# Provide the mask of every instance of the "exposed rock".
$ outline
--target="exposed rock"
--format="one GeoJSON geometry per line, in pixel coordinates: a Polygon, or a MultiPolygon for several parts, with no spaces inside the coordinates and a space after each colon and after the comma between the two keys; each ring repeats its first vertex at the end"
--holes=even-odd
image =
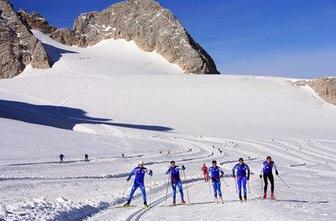
{"type": "Polygon", "coordinates": [[[315,92],[322,98],[326,101],[335,105],[336,105],[336,78],[319,78],[321,79],[312,80],[308,82],[309,86],[314,89],[315,92]]]}
{"type": "Polygon", "coordinates": [[[36,68],[47,68],[51,66],[47,53],[44,48],[40,41],[35,37],[33,35],[27,27],[21,20],[18,15],[13,9],[12,5],[6,0],[0,0],[0,71],[0,78],[10,78],[15,76],[22,72],[26,66],[26,65],[30,64],[36,68]]]}
{"type": "Polygon", "coordinates": [[[70,45],[70,46],[75,45],[77,45],[79,41],[79,39],[76,35],[74,30],[66,29],[57,29],[57,30],[53,32],[50,36],[50,37],[59,42],[63,44],[70,45]]]}
{"type": "Polygon", "coordinates": [[[170,62],[179,65],[183,71],[187,73],[204,74],[219,74],[213,60],[201,46],[193,40],[189,33],[183,27],[175,16],[168,10],[161,7],[159,3],[153,0],[128,0],[113,5],[101,12],[91,12],[82,14],[76,19],[73,31],[65,29],[57,31],[51,34],[52,38],[68,45],[76,45],[83,47],[93,45],[104,39],[111,39],[109,38],[132,40],[141,48],[146,51],[156,51],[170,62]]]}
{"type": "Polygon", "coordinates": [[[21,9],[22,10],[19,10],[18,14],[23,22],[25,22],[29,27],[29,29],[39,30],[44,33],[46,34],[50,34],[57,30],[57,28],[51,26],[46,19],[37,12],[28,13],[25,11],[21,9]]]}

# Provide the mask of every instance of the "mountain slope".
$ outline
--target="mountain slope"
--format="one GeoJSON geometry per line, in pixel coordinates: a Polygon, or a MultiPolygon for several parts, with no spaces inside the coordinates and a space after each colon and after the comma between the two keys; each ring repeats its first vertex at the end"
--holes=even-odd
{"type": "MultiPolygon", "coordinates": [[[[106,40],[93,47],[87,48],[75,48],[62,45],[52,40],[40,32],[33,32],[49,48],[49,52],[58,60],[51,70],[27,70],[21,77],[8,81],[0,82],[0,88],[20,94],[24,97],[29,97],[28,103],[39,104],[53,104],[62,113],[62,107],[83,109],[89,115],[127,124],[148,125],[155,125],[170,128],[176,132],[186,134],[215,136],[246,137],[322,137],[329,138],[335,136],[334,132],[336,128],[335,107],[316,98],[314,94],[304,88],[293,86],[290,80],[286,79],[242,76],[181,76],[179,68],[170,64],[157,53],[142,52],[134,43],[121,40],[106,40]]],[[[103,127],[97,129],[97,125],[90,125],[80,122],[91,130],[99,130],[99,133],[110,133],[103,127]]],[[[64,110],[62,114],[69,118],[78,118],[78,113],[64,110]]],[[[1,98],[6,99],[6,92],[1,98]]],[[[19,97],[15,98],[24,101],[19,97]]]]}

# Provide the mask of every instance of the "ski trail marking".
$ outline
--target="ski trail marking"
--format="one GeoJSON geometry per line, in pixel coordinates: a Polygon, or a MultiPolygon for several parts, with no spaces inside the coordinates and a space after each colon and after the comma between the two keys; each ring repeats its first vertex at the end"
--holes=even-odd
{"type": "Polygon", "coordinates": [[[63,101],[58,104],[58,106],[62,106],[68,102],[70,100],[75,97],[85,93],[86,92],[95,87],[98,86],[106,81],[110,79],[110,77],[106,77],[106,78],[100,81],[94,83],[90,85],[85,88],[74,93],[68,97],[63,100],[63,101]]]}

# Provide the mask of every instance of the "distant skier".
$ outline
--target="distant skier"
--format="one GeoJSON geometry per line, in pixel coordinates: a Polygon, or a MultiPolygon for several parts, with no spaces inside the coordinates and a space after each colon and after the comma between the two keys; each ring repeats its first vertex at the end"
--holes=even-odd
{"type": "Polygon", "coordinates": [[[181,168],[175,165],[175,161],[172,161],[171,160],[169,169],[166,172],[166,174],[169,174],[171,178],[171,182],[173,193],[173,201],[172,205],[175,206],[176,204],[176,190],[178,187],[180,193],[181,201],[182,204],[185,204],[184,195],[183,191],[182,182],[180,176],[180,170],[185,170],[184,164],[183,166],[182,164],[181,168]]]}
{"type": "Polygon", "coordinates": [[[123,157],[121,158],[125,158],[125,154],[123,152],[121,156],[123,157]]]}
{"type": "Polygon", "coordinates": [[[89,161],[89,157],[88,154],[85,154],[84,157],[85,157],[84,161],[87,162],[89,161]]]}
{"type": "Polygon", "coordinates": [[[220,178],[223,177],[224,173],[220,167],[218,166],[217,165],[217,161],[213,160],[212,162],[212,166],[209,169],[209,175],[212,181],[212,186],[213,184],[215,202],[218,203],[218,198],[220,198],[222,203],[224,202],[222,197],[221,184],[220,178]]]}
{"type": "Polygon", "coordinates": [[[242,201],[242,188],[244,192],[244,199],[246,202],[247,198],[247,193],[246,184],[250,177],[250,170],[248,165],[244,163],[244,162],[243,158],[239,158],[239,163],[238,163],[233,167],[232,172],[234,178],[237,178],[237,181],[236,179],[238,189],[239,197],[240,201],[242,201]]]}
{"type": "Polygon", "coordinates": [[[279,174],[277,168],[275,164],[270,156],[267,156],[266,161],[263,162],[262,170],[261,171],[260,178],[264,178],[264,194],[263,199],[265,199],[267,198],[267,194],[268,180],[270,181],[271,185],[271,199],[275,199],[274,192],[274,184],[273,167],[275,171],[276,176],[277,175],[279,174]]]}
{"type": "Polygon", "coordinates": [[[209,181],[208,168],[203,162],[202,168],[201,166],[201,171],[202,171],[205,182],[208,182],[209,181]]]}
{"type": "Polygon", "coordinates": [[[132,200],[134,194],[138,187],[139,188],[141,189],[144,207],[148,207],[147,201],[146,198],[146,193],[145,189],[144,178],[146,173],[152,176],[153,172],[144,167],[144,162],[142,161],[141,160],[138,164],[138,166],[132,170],[127,179],[128,182],[134,174],[135,177],[134,182],[128,199],[126,204],[124,204],[124,207],[129,207],[132,200]]]}
{"type": "Polygon", "coordinates": [[[65,156],[62,154],[60,154],[59,157],[60,163],[63,163],[64,161],[65,156]]]}

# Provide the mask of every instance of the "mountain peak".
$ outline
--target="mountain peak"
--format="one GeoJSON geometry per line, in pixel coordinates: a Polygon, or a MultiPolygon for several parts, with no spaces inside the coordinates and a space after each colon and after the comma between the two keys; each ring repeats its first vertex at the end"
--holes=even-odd
{"type": "Polygon", "coordinates": [[[0,53],[0,78],[8,78],[13,77],[21,73],[28,64],[32,64],[32,67],[39,68],[48,68],[52,66],[47,53],[40,41],[36,38],[14,10],[11,4],[6,0],[0,0],[0,46],[1,44],[0,53]]]}
{"type": "Polygon", "coordinates": [[[105,39],[119,39],[132,40],[142,49],[146,51],[155,51],[161,55],[171,63],[177,64],[185,73],[204,74],[217,74],[219,73],[213,60],[209,55],[191,36],[181,24],[171,11],[162,7],[159,3],[153,0],[129,0],[114,4],[100,12],[90,12],[81,14],[74,22],[74,27],[72,30],[68,29],[58,30],[50,35],[53,39],[68,45],[76,45],[83,47],[94,45],[105,39]]]}

